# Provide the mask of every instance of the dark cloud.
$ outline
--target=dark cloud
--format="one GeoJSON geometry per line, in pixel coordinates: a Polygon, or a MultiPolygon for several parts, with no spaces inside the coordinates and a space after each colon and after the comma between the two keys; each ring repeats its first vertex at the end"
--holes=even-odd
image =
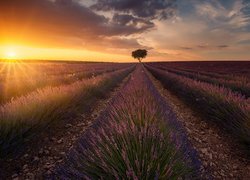
{"type": "Polygon", "coordinates": [[[136,34],[140,34],[149,30],[155,27],[154,23],[143,19],[134,17],[129,15],[123,14],[114,14],[112,18],[113,19],[110,19],[109,23],[102,27],[101,36],[108,36],[106,37],[115,36],[126,36],[136,34]]]}
{"type": "Polygon", "coordinates": [[[242,40],[237,42],[237,44],[246,45],[250,44],[250,39],[245,39],[247,40],[242,40]]]}
{"type": "Polygon", "coordinates": [[[113,22],[114,22],[120,25],[127,26],[144,27],[144,29],[145,29],[149,28],[154,27],[154,23],[151,22],[143,19],[141,18],[137,18],[131,15],[123,14],[115,14],[113,17],[113,22]]]}
{"type": "Polygon", "coordinates": [[[113,18],[112,19],[112,23],[114,27],[114,30],[116,30],[120,29],[120,31],[125,31],[122,33],[126,34],[130,34],[133,32],[139,33],[144,32],[147,30],[151,29],[155,26],[153,22],[145,20],[141,18],[137,18],[131,15],[123,14],[114,14],[113,18]]]}
{"type": "Polygon", "coordinates": [[[220,45],[216,47],[220,48],[228,48],[230,46],[226,45],[220,45]]]}
{"type": "Polygon", "coordinates": [[[153,56],[170,56],[171,54],[163,52],[159,52],[155,50],[153,50],[150,54],[153,56]]]}
{"type": "Polygon", "coordinates": [[[190,47],[180,47],[181,49],[186,50],[192,50],[194,48],[190,47]]]}
{"type": "Polygon", "coordinates": [[[223,44],[221,45],[198,45],[197,47],[198,49],[209,50],[214,50],[227,48],[230,46],[228,45],[223,44]]]}
{"type": "MultiPolygon", "coordinates": [[[[78,46],[80,47],[87,44],[89,46],[96,46],[99,44],[106,44],[102,42],[106,40],[108,45],[110,41],[106,37],[120,36],[124,36],[142,33],[154,27],[153,23],[140,18],[124,14],[115,14],[111,19],[97,13],[91,9],[81,4],[76,0],[9,0],[7,1],[0,1],[0,38],[14,39],[22,41],[35,43],[39,45],[44,44],[47,46],[66,46],[70,44],[73,46],[78,46]]],[[[124,40],[118,41],[114,41],[120,45],[124,42],[125,46],[129,43],[124,40]]]]}
{"type": "Polygon", "coordinates": [[[121,13],[127,13],[137,17],[149,19],[166,19],[174,15],[175,12],[176,0],[98,0],[97,3],[92,6],[93,9],[100,11],[115,11],[121,13]]]}
{"type": "Polygon", "coordinates": [[[45,0],[10,0],[6,1],[0,1],[0,7],[2,23],[5,23],[10,26],[14,25],[23,28],[27,27],[34,30],[43,30],[49,32],[49,31],[59,33],[75,35],[79,35],[83,34],[87,32],[93,32],[98,33],[102,32],[97,28],[104,26],[109,20],[103,16],[98,15],[91,10],[83,6],[81,6],[76,2],[72,0],[57,0],[53,1],[45,0]]]}
{"type": "Polygon", "coordinates": [[[199,45],[196,47],[204,49],[208,47],[207,45],[199,45]]]}

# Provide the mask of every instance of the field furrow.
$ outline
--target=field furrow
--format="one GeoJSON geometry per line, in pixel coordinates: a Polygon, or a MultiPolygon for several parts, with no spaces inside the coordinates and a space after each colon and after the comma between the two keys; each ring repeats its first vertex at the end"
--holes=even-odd
{"type": "Polygon", "coordinates": [[[232,68],[230,62],[225,63],[226,69],[221,68],[220,63],[201,63],[140,63],[136,65],[131,64],[93,63],[68,64],[63,62],[48,64],[33,64],[34,71],[28,73],[30,77],[13,70],[8,71],[4,67],[0,73],[0,78],[5,77],[2,83],[3,89],[10,88],[8,92],[10,99],[1,101],[1,97],[9,98],[4,92],[0,97],[0,159],[0,179],[139,179],[246,179],[250,178],[249,148],[250,144],[250,112],[249,85],[247,63],[232,63],[243,69],[232,68]],[[53,70],[58,66],[58,71],[53,70]],[[6,82],[11,83],[7,87],[6,82]]]}
{"type": "Polygon", "coordinates": [[[250,106],[249,100],[239,95],[235,94],[231,91],[222,87],[214,86],[210,84],[197,81],[186,78],[161,70],[157,69],[147,66],[148,70],[152,73],[153,76],[162,82],[164,86],[176,94],[200,112],[201,112],[203,116],[212,121],[230,133],[244,144],[249,151],[250,137],[250,106]]]}
{"type": "MultiPolygon", "coordinates": [[[[250,174],[249,170],[250,166],[250,162],[248,156],[244,151],[239,143],[234,139],[230,136],[223,132],[220,127],[215,124],[205,120],[205,118],[199,113],[197,113],[195,109],[191,108],[189,104],[183,103],[183,99],[178,97],[174,92],[170,91],[164,87],[162,83],[156,79],[151,75],[151,78],[155,85],[159,90],[162,95],[170,104],[176,114],[177,114],[178,118],[187,132],[188,138],[191,142],[193,146],[197,151],[203,166],[211,176],[209,179],[250,179],[250,174]]],[[[207,179],[203,177],[202,179],[207,179]]]]}
{"type": "Polygon", "coordinates": [[[93,179],[99,179],[103,178],[112,179],[152,179],[156,178],[163,179],[177,179],[183,177],[197,177],[199,169],[199,163],[191,146],[188,145],[188,142],[184,135],[185,134],[178,125],[178,121],[170,108],[163,102],[161,97],[146,75],[142,66],[140,65],[131,77],[131,79],[102,115],[98,119],[92,127],[80,138],[79,142],[68,155],[65,164],[59,166],[54,175],[55,178],[63,179],[72,178],[82,179],[86,178],[93,179]]]}

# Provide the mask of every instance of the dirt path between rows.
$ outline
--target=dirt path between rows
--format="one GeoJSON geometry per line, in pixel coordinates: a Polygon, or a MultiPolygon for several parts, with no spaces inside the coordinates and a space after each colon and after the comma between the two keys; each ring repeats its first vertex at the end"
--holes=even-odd
{"type": "Polygon", "coordinates": [[[76,118],[67,119],[66,123],[63,122],[53,125],[53,128],[47,130],[42,133],[36,141],[30,144],[22,155],[17,158],[11,159],[5,159],[4,161],[0,161],[3,167],[1,167],[0,172],[0,179],[13,179],[17,180],[24,179],[43,179],[43,177],[52,174],[54,168],[57,164],[62,163],[65,157],[67,152],[72,148],[79,138],[85,131],[95,120],[104,109],[112,98],[124,85],[130,78],[131,74],[130,74],[111,91],[106,94],[102,99],[97,99],[90,104],[83,114],[79,114],[76,118]]]}
{"type": "MultiPolygon", "coordinates": [[[[163,87],[161,83],[157,80],[149,73],[148,73],[152,81],[162,95],[170,104],[182,123],[187,132],[188,138],[192,144],[199,154],[203,167],[211,175],[212,179],[226,179],[224,180],[233,179],[250,179],[250,160],[248,156],[243,152],[238,142],[237,142],[232,138],[213,124],[209,123],[205,120],[197,113],[192,110],[189,106],[183,103],[183,101],[163,87]]],[[[204,179],[208,179],[205,176],[204,179]]]]}

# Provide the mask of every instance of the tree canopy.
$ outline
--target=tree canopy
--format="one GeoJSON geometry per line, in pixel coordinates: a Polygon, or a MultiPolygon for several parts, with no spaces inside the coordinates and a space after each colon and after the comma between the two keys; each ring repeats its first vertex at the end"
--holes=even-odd
{"type": "Polygon", "coordinates": [[[145,59],[148,53],[147,50],[143,49],[139,49],[132,52],[132,57],[139,60],[140,63],[141,61],[144,57],[145,59]]]}

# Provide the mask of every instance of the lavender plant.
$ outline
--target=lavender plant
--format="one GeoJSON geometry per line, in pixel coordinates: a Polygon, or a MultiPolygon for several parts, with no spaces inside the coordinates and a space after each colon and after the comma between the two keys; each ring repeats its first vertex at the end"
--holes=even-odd
{"type": "Polygon", "coordinates": [[[188,78],[182,77],[172,73],[167,72],[147,66],[148,70],[159,80],[162,82],[165,87],[171,90],[186,101],[187,103],[192,105],[201,112],[206,118],[212,120],[219,125],[239,139],[240,141],[248,146],[250,145],[250,100],[244,98],[241,94],[236,94],[229,89],[202,82],[196,81],[188,78]]]}
{"type": "Polygon", "coordinates": [[[92,98],[97,97],[101,97],[131,72],[134,68],[127,68],[127,69],[103,75],[95,78],[78,81],[73,84],[56,87],[48,87],[18,98],[0,107],[0,155],[3,156],[14,148],[14,149],[28,140],[49,124],[53,121],[58,121],[64,117],[71,109],[76,109],[83,106],[86,103],[92,98]]]}
{"type": "Polygon", "coordinates": [[[100,117],[93,127],[86,132],[80,140],[78,145],[68,156],[66,163],[58,169],[55,177],[67,179],[73,178],[86,179],[177,179],[190,175],[191,170],[186,163],[186,158],[183,153],[181,145],[176,145],[173,140],[174,130],[170,128],[160,107],[161,106],[155,98],[147,84],[145,74],[140,72],[142,68],[137,68],[130,81],[120,94],[112,103],[106,114],[100,117]]]}
{"type": "Polygon", "coordinates": [[[11,100],[16,98],[27,94],[42,88],[48,87],[52,87],[70,84],[72,84],[75,82],[85,79],[97,76],[97,75],[101,75],[105,73],[112,72],[116,70],[119,70],[123,68],[126,68],[126,66],[114,66],[114,67],[110,65],[110,67],[104,65],[102,69],[99,67],[98,69],[96,68],[91,69],[89,65],[89,70],[82,71],[78,72],[70,73],[69,74],[61,72],[63,74],[36,75],[32,75],[29,77],[24,77],[22,78],[18,77],[14,77],[10,79],[8,78],[5,82],[1,82],[0,85],[0,91],[3,92],[0,96],[0,104],[3,104],[11,100]]]}
{"type": "Polygon", "coordinates": [[[248,81],[248,79],[243,77],[239,79],[239,78],[235,80],[233,79],[227,79],[221,78],[215,77],[217,78],[211,78],[210,76],[198,74],[196,73],[187,72],[180,70],[176,70],[167,68],[163,68],[163,69],[175,74],[186,77],[196,80],[204,82],[213,84],[219,86],[223,87],[228,88],[237,93],[240,93],[248,98],[250,97],[250,84],[248,81]]]}

